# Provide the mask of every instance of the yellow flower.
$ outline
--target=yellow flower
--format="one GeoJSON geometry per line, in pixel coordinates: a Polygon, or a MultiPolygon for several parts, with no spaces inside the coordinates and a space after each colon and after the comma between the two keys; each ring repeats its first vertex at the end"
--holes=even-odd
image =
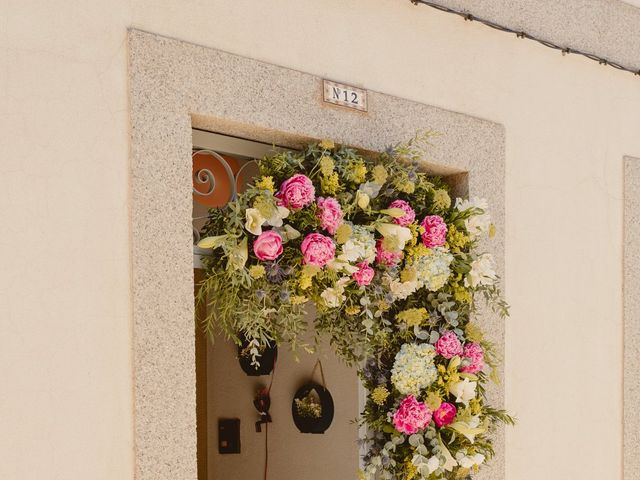
{"type": "Polygon", "coordinates": [[[252,278],[257,279],[263,278],[266,272],[265,269],[266,268],[262,265],[252,265],[249,269],[249,273],[252,278]]]}
{"type": "Polygon", "coordinates": [[[411,308],[402,311],[396,315],[396,320],[401,321],[406,323],[408,327],[419,326],[423,322],[430,316],[425,308],[411,308]]]}
{"type": "Polygon", "coordinates": [[[409,459],[405,462],[406,476],[406,480],[413,480],[416,476],[418,473],[417,468],[411,461],[411,459],[409,459]]]}
{"type": "Polygon", "coordinates": [[[429,408],[433,411],[437,410],[440,406],[442,402],[442,399],[437,393],[431,392],[427,395],[425,402],[429,408]]]}
{"type": "Polygon", "coordinates": [[[454,293],[454,300],[460,303],[471,304],[472,302],[472,296],[470,292],[464,287],[458,284],[453,285],[454,293]]]}
{"type": "Polygon", "coordinates": [[[299,278],[298,281],[299,288],[302,290],[306,290],[312,286],[312,276],[309,275],[303,272],[304,273],[301,273],[299,278]]]}
{"type": "Polygon", "coordinates": [[[390,309],[390,305],[386,302],[387,301],[381,300],[378,305],[378,308],[382,311],[384,312],[390,309]]]}
{"type": "MultiPolygon", "coordinates": [[[[468,477],[471,472],[471,470],[467,468],[461,467],[457,470],[456,479],[464,479],[468,478],[468,477]]],[[[475,465],[474,468],[476,467],[475,465]]]]}
{"type": "Polygon", "coordinates": [[[424,244],[420,243],[418,245],[411,247],[407,247],[407,252],[410,257],[417,258],[429,255],[432,253],[430,249],[427,248],[424,244]]]}
{"type": "Polygon", "coordinates": [[[356,315],[359,313],[360,313],[361,309],[359,306],[353,305],[352,306],[348,306],[345,310],[346,314],[351,316],[356,315]]]}
{"type": "Polygon", "coordinates": [[[379,185],[383,185],[387,180],[388,176],[388,172],[387,171],[383,165],[378,164],[372,169],[373,182],[379,185]]]}
{"type": "Polygon", "coordinates": [[[466,325],[465,330],[465,334],[466,338],[472,342],[480,343],[484,341],[484,337],[482,332],[480,328],[477,324],[471,322],[466,325]]]}
{"type": "Polygon", "coordinates": [[[340,181],[339,180],[339,176],[337,172],[334,172],[327,176],[322,176],[320,180],[321,184],[321,190],[326,194],[334,195],[338,193],[341,189],[340,181]]]}
{"type": "Polygon", "coordinates": [[[382,407],[390,394],[389,390],[384,386],[377,386],[371,393],[371,398],[374,403],[382,407]]]}
{"type": "Polygon", "coordinates": [[[481,409],[482,405],[479,399],[475,398],[474,398],[469,401],[469,407],[471,411],[472,415],[478,415],[481,413],[481,409]]]}
{"type": "Polygon", "coordinates": [[[491,238],[495,237],[496,233],[496,228],[495,224],[491,223],[489,227],[489,237],[491,238]]]}
{"type": "Polygon", "coordinates": [[[302,295],[295,295],[290,297],[290,303],[294,305],[297,305],[305,303],[308,301],[307,297],[302,295]]]}
{"type": "Polygon", "coordinates": [[[322,149],[329,150],[335,148],[335,144],[332,140],[328,139],[323,139],[320,143],[319,141],[319,145],[322,149]]]}
{"type": "Polygon", "coordinates": [[[451,205],[451,199],[447,191],[443,189],[435,190],[433,198],[433,203],[435,207],[441,210],[447,210],[451,205]]]}
{"type": "Polygon", "coordinates": [[[417,280],[417,272],[415,268],[410,267],[406,267],[400,272],[400,276],[401,282],[409,282],[417,280]]]}
{"type": "Polygon", "coordinates": [[[469,236],[462,231],[458,229],[455,225],[450,225],[447,234],[447,244],[450,250],[454,253],[460,253],[463,249],[467,247],[470,241],[469,236]]]}
{"type": "Polygon", "coordinates": [[[397,187],[400,191],[405,193],[410,194],[414,193],[415,189],[415,183],[411,181],[408,181],[401,184],[401,185],[397,187]]]}
{"type": "Polygon", "coordinates": [[[417,243],[418,239],[420,235],[420,226],[416,224],[411,224],[407,226],[411,232],[412,237],[408,242],[408,246],[415,246],[417,243]]]}
{"type": "Polygon", "coordinates": [[[263,190],[267,190],[273,193],[275,192],[275,187],[274,183],[273,178],[272,176],[262,176],[260,180],[255,184],[256,188],[263,190]]]}
{"type": "Polygon", "coordinates": [[[351,236],[353,232],[352,226],[346,223],[339,226],[336,232],[335,238],[338,244],[343,244],[347,242],[351,236]]]}
{"type": "Polygon", "coordinates": [[[321,173],[325,176],[329,176],[333,173],[335,166],[333,159],[328,156],[324,155],[319,159],[319,164],[321,173]]]}
{"type": "Polygon", "coordinates": [[[277,206],[273,196],[267,196],[261,195],[256,197],[253,204],[253,208],[258,210],[261,215],[266,219],[273,217],[277,212],[277,206]]]}
{"type": "Polygon", "coordinates": [[[362,160],[358,159],[359,160],[353,160],[348,163],[346,170],[346,178],[354,183],[361,183],[365,181],[367,172],[367,168],[362,160]]]}

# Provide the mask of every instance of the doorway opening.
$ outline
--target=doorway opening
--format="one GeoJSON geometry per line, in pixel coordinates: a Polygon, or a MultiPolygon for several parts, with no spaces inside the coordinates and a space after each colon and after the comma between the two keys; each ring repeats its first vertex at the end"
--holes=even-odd
{"type": "MultiPolygon", "coordinates": [[[[320,344],[317,353],[291,352],[285,347],[280,349],[273,376],[247,376],[239,364],[237,346],[218,334],[212,340],[204,333],[197,320],[206,317],[206,304],[196,305],[196,401],[198,480],[229,480],[262,479],[267,468],[269,479],[286,480],[340,478],[355,478],[359,464],[358,427],[354,422],[360,410],[362,397],[355,369],[345,366],[333,352],[328,344],[320,344]],[[314,367],[319,359],[322,363],[324,379],[331,390],[335,404],[335,416],[330,428],[324,434],[301,434],[292,416],[292,402],[297,391],[312,378],[321,381],[314,367]],[[260,417],[253,403],[257,391],[271,384],[271,415],[273,422],[258,432],[255,424],[260,417]],[[224,428],[233,428],[231,442],[224,428]],[[264,466],[268,448],[268,467],[264,466]],[[227,453],[231,444],[233,453],[227,453]]],[[[194,286],[196,297],[198,286],[204,276],[202,255],[211,255],[211,251],[199,249],[196,245],[209,208],[220,208],[246,187],[257,173],[255,160],[283,147],[276,147],[267,144],[195,129],[193,133],[193,163],[194,286]]],[[[314,332],[312,328],[315,312],[309,307],[309,342],[313,342],[314,332]]]]}

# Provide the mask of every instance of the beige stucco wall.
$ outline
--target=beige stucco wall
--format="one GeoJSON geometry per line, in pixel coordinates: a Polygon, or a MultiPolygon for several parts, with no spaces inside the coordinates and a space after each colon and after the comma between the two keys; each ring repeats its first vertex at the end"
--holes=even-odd
{"type": "Polygon", "coordinates": [[[393,0],[203,1],[136,0],[33,2],[2,1],[0,23],[0,216],[2,220],[0,296],[0,479],[133,478],[130,290],[128,198],[128,128],[126,70],[126,27],[133,26],[422,102],[486,118],[505,125],[507,140],[507,183],[506,278],[513,317],[507,326],[506,394],[508,407],[520,418],[519,427],[507,432],[507,479],[620,479],[622,470],[622,156],[640,156],[640,83],[638,79],[572,56],[564,57],[547,49],[441,14],[393,0]]]}

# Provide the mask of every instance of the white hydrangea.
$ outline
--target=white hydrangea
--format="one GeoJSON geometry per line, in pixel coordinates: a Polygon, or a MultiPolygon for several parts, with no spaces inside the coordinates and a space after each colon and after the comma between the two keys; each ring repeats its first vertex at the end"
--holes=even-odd
{"type": "Polygon", "coordinates": [[[466,200],[459,198],[456,199],[455,208],[460,211],[464,211],[473,208],[481,209],[484,213],[472,216],[465,221],[465,225],[468,232],[473,239],[484,233],[488,233],[491,225],[491,217],[488,211],[489,205],[487,199],[474,197],[474,198],[466,200]]]}
{"type": "Polygon", "coordinates": [[[495,269],[495,263],[492,255],[487,253],[479,256],[471,262],[471,270],[467,275],[465,279],[465,286],[473,288],[477,288],[479,286],[490,286],[494,284],[497,279],[497,275],[495,269]]]}
{"type": "Polygon", "coordinates": [[[402,300],[406,298],[413,293],[418,289],[418,282],[414,281],[401,282],[400,280],[395,279],[390,281],[389,286],[390,291],[393,296],[394,300],[402,300]]]}
{"type": "Polygon", "coordinates": [[[443,287],[447,282],[451,274],[450,266],[454,257],[444,248],[438,247],[431,250],[430,254],[419,257],[413,262],[411,266],[416,269],[417,277],[417,289],[424,287],[433,292],[437,291],[443,287]]]}
{"type": "Polygon", "coordinates": [[[436,354],[435,349],[432,345],[426,343],[422,344],[404,343],[396,356],[392,370],[391,381],[399,392],[403,395],[412,395],[417,396],[437,379],[437,371],[434,360],[436,354]]]}
{"type": "Polygon", "coordinates": [[[353,228],[352,235],[342,247],[342,252],[338,257],[338,259],[346,262],[357,262],[365,260],[366,261],[373,262],[376,255],[376,243],[374,235],[364,227],[355,225],[353,228]]]}

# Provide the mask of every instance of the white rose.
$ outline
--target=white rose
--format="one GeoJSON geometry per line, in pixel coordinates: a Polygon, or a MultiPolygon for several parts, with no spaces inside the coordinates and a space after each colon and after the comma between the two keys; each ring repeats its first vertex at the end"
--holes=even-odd
{"type": "Polygon", "coordinates": [[[463,452],[456,452],[456,460],[458,461],[459,465],[466,469],[470,469],[476,465],[482,464],[485,460],[485,455],[478,453],[474,455],[470,456],[463,452]]]}
{"type": "Polygon", "coordinates": [[[365,249],[364,245],[360,242],[353,239],[349,239],[342,247],[342,252],[338,259],[347,262],[353,262],[362,258],[365,254],[365,249]]]}
{"type": "Polygon", "coordinates": [[[465,404],[463,405],[468,405],[469,401],[476,397],[476,389],[477,383],[468,380],[470,379],[466,378],[463,380],[455,383],[450,386],[449,390],[452,395],[456,396],[456,402],[465,404]]]}
{"type": "Polygon", "coordinates": [[[350,280],[348,277],[343,277],[337,281],[335,287],[331,287],[327,288],[321,293],[321,297],[324,301],[327,306],[333,308],[338,307],[345,299],[346,301],[346,296],[343,294],[345,286],[350,280]]]}
{"type": "Polygon", "coordinates": [[[254,208],[248,208],[245,213],[246,219],[245,226],[246,230],[255,235],[260,235],[262,232],[262,226],[266,220],[262,215],[258,209],[254,208]]]}
{"type": "Polygon", "coordinates": [[[497,279],[497,275],[495,269],[495,263],[492,254],[483,254],[472,261],[471,266],[471,270],[465,278],[465,286],[475,288],[484,285],[489,286],[494,284],[497,279]]]}
{"type": "Polygon", "coordinates": [[[456,201],[456,209],[462,211],[474,208],[481,209],[484,213],[472,216],[465,221],[465,225],[468,232],[474,238],[480,235],[480,234],[489,232],[491,221],[491,217],[488,211],[489,206],[487,199],[475,197],[469,200],[464,200],[459,197],[456,201]]]}

